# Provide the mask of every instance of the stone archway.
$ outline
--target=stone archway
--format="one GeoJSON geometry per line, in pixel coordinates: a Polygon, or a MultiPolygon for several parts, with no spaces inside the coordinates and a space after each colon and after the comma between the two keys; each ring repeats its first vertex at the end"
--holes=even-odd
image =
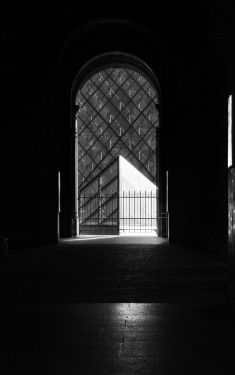
{"type": "MultiPolygon", "coordinates": [[[[157,233],[162,236],[162,220],[166,221],[166,217],[160,219],[159,212],[159,129],[160,125],[159,112],[159,100],[158,83],[150,69],[145,63],[131,56],[114,53],[105,56],[107,63],[101,67],[98,63],[104,56],[96,58],[97,66],[78,86],[75,99],[76,110],[75,115],[75,211],[76,234],[104,234],[128,232],[149,233],[157,233]],[[116,62],[108,63],[108,58],[116,56],[116,62]],[[132,64],[136,60],[137,64],[132,64]],[[150,78],[151,74],[154,80],[150,78]]],[[[79,74],[76,79],[79,83],[79,74]]]]}
{"type": "MultiPolygon", "coordinates": [[[[121,20],[103,20],[83,27],[68,39],[61,54],[58,69],[58,121],[59,130],[58,149],[58,170],[60,174],[60,206],[59,216],[60,238],[75,236],[76,231],[75,218],[75,190],[74,186],[75,176],[75,153],[74,136],[75,130],[74,121],[77,109],[75,102],[79,86],[82,86],[90,75],[94,74],[110,65],[117,64],[116,68],[121,66],[128,68],[135,66],[136,71],[147,77],[157,89],[160,103],[160,110],[164,119],[165,106],[161,101],[162,90],[166,92],[166,64],[164,52],[161,46],[149,30],[138,24],[121,20]],[[161,85],[156,81],[157,76],[161,85]]],[[[161,127],[161,141],[159,145],[159,160],[161,160],[159,167],[159,212],[166,212],[165,177],[166,170],[165,139],[165,127],[161,127]]]]}

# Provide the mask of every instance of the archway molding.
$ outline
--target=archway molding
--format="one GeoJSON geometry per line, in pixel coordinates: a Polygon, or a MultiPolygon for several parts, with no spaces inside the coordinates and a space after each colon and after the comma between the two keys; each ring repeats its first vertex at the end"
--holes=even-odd
{"type": "Polygon", "coordinates": [[[59,59],[58,70],[58,125],[59,129],[58,150],[58,170],[60,174],[60,215],[59,224],[61,237],[71,237],[74,233],[74,224],[72,220],[74,216],[73,210],[74,204],[74,145],[74,118],[75,112],[74,99],[78,85],[82,83],[91,72],[114,61],[127,65],[134,65],[144,71],[155,85],[158,90],[160,98],[161,128],[160,147],[159,151],[160,165],[159,173],[160,179],[160,210],[164,212],[166,203],[165,190],[165,174],[167,158],[166,155],[166,140],[164,134],[166,134],[166,130],[164,122],[165,104],[164,100],[166,89],[166,60],[161,45],[151,33],[151,32],[141,25],[124,20],[100,20],[85,26],[68,38],[63,48],[59,59]]]}

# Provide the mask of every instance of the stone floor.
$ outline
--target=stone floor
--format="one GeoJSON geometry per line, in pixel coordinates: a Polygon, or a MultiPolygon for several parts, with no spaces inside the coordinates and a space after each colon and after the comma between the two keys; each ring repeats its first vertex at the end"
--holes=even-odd
{"type": "Polygon", "coordinates": [[[116,374],[139,374],[143,375],[152,374],[193,374],[234,374],[235,366],[234,348],[231,344],[235,338],[235,325],[230,313],[225,309],[202,305],[161,303],[149,303],[145,304],[131,303],[79,303],[59,304],[25,304],[9,305],[8,320],[9,358],[7,374],[93,374],[97,375],[116,374]]]}
{"type": "Polygon", "coordinates": [[[158,244],[152,243],[140,243],[144,240],[139,238],[139,244],[136,240],[132,243],[94,243],[90,241],[66,241],[53,246],[18,251],[18,253],[10,253],[7,258],[7,266],[8,278],[7,283],[10,302],[48,302],[142,302],[213,302],[222,300],[226,297],[227,283],[227,261],[225,256],[208,252],[202,249],[198,249],[169,245],[166,241],[158,244]]]}
{"type": "Polygon", "coordinates": [[[228,303],[228,274],[227,261],[225,256],[201,249],[173,246],[165,242],[154,244],[145,242],[124,243],[104,243],[65,241],[57,245],[9,253],[0,267],[1,282],[3,295],[8,297],[8,309],[3,303],[0,311],[3,328],[7,326],[7,336],[0,366],[6,365],[6,374],[111,374],[235,374],[234,344],[235,340],[235,316],[233,307],[228,303]]]}

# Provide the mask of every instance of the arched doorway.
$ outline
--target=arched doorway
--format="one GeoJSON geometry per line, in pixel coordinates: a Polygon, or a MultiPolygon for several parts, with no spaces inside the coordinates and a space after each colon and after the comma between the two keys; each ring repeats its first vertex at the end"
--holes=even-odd
{"type": "Polygon", "coordinates": [[[75,187],[76,180],[75,153],[75,122],[76,114],[79,108],[76,104],[77,93],[92,76],[108,68],[118,68],[131,69],[149,81],[157,93],[159,101],[158,110],[160,114],[161,126],[158,130],[161,134],[159,138],[159,163],[158,167],[159,181],[158,195],[159,199],[159,213],[166,212],[166,173],[168,160],[167,155],[167,144],[166,140],[167,130],[167,123],[166,100],[161,98],[167,98],[166,89],[167,85],[166,78],[166,59],[162,47],[149,30],[140,25],[128,21],[118,20],[104,20],[93,23],[82,28],[68,39],[61,53],[58,68],[58,124],[59,128],[58,139],[58,167],[59,177],[58,181],[59,193],[58,228],[59,238],[75,237],[78,232],[76,226],[77,215],[75,206],[77,189],[75,187]]]}
{"type": "Polygon", "coordinates": [[[73,112],[75,116],[74,189],[74,210],[75,234],[109,234],[144,233],[166,235],[167,217],[159,211],[159,140],[160,118],[160,89],[157,79],[149,67],[141,60],[126,54],[112,53],[97,57],[88,63],[77,75],[73,87],[73,112]]]}

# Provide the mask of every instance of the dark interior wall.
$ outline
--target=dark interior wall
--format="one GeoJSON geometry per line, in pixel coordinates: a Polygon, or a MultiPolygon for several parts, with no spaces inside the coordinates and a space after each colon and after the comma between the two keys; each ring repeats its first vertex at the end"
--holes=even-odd
{"type": "Polygon", "coordinates": [[[207,244],[219,241],[225,243],[227,236],[227,117],[228,69],[226,5],[218,12],[218,1],[210,6],[195,4],[168,6],[159,5],[157,11],[150,12],[148,7],[132,6],[120,1],[118,6],[111,10],[106,4],[78,9],[58,6],[56,10],[34,9],[6,11],[1,34],[4,56],[1,62],[4,96],[2,138],[2,177],[4,193],[1,200],[1,221],[11,246],[16,246],[55,242],[57,238],[57,208],[58,204],[57,169],[62,171],[62,235],[69,235],[71,223],[71,177],[70,162],[71,120],[69,91],[76,72],[88,59],[115,46],[132,54],[140,54],[156,72],[162,89],[162,175],[169,169],[169,192],[170,240],[174,243],[207,244]],[[155,39],[155,44],[150,47],[147,40],[141,33],[135,38],[135,31],[116,31],[112,35],[104,30],[99,34],[81,36],[81,27],[101,19],[122,19],[139,24],[149,31],[155,39]]]}
{"type": "MultiPolygon", "coordinates": [[[[232,113],[235,114],[235,95],[234,97],[235,91],[235,23],[233,22],[234,18],[234,12],[231,18],[231,26],[229,34],[229,94],[233,95],[232,104],[232,113]]],[[[235,230],[234,225],[230,228],[229,249],[229,284],[231,299],[234,306],[235,302],[235,230]]],[[[232,126],[232,130],[233,146],[234,146],[235,142],[235,138],[234,121],[233,119],[232,126]]],[[[233,169],[235,165],[235,151],[234,147],[233,148],[232,163],[233,169]]],[[[234,216],[234,212],[232,212],[233,218],[234,216]]],[[[235,190],[230,189],[233,191],[235,190]]],[[[234,191],[233,196],[234,198],[234,191]]],[[[234,114],[233,117],[234,119],[234,114]]],[[[230,187],[231,189],[231,184],[230,187]]],[[[231,195],[230,198],[231,200],[231,195]]]]}

